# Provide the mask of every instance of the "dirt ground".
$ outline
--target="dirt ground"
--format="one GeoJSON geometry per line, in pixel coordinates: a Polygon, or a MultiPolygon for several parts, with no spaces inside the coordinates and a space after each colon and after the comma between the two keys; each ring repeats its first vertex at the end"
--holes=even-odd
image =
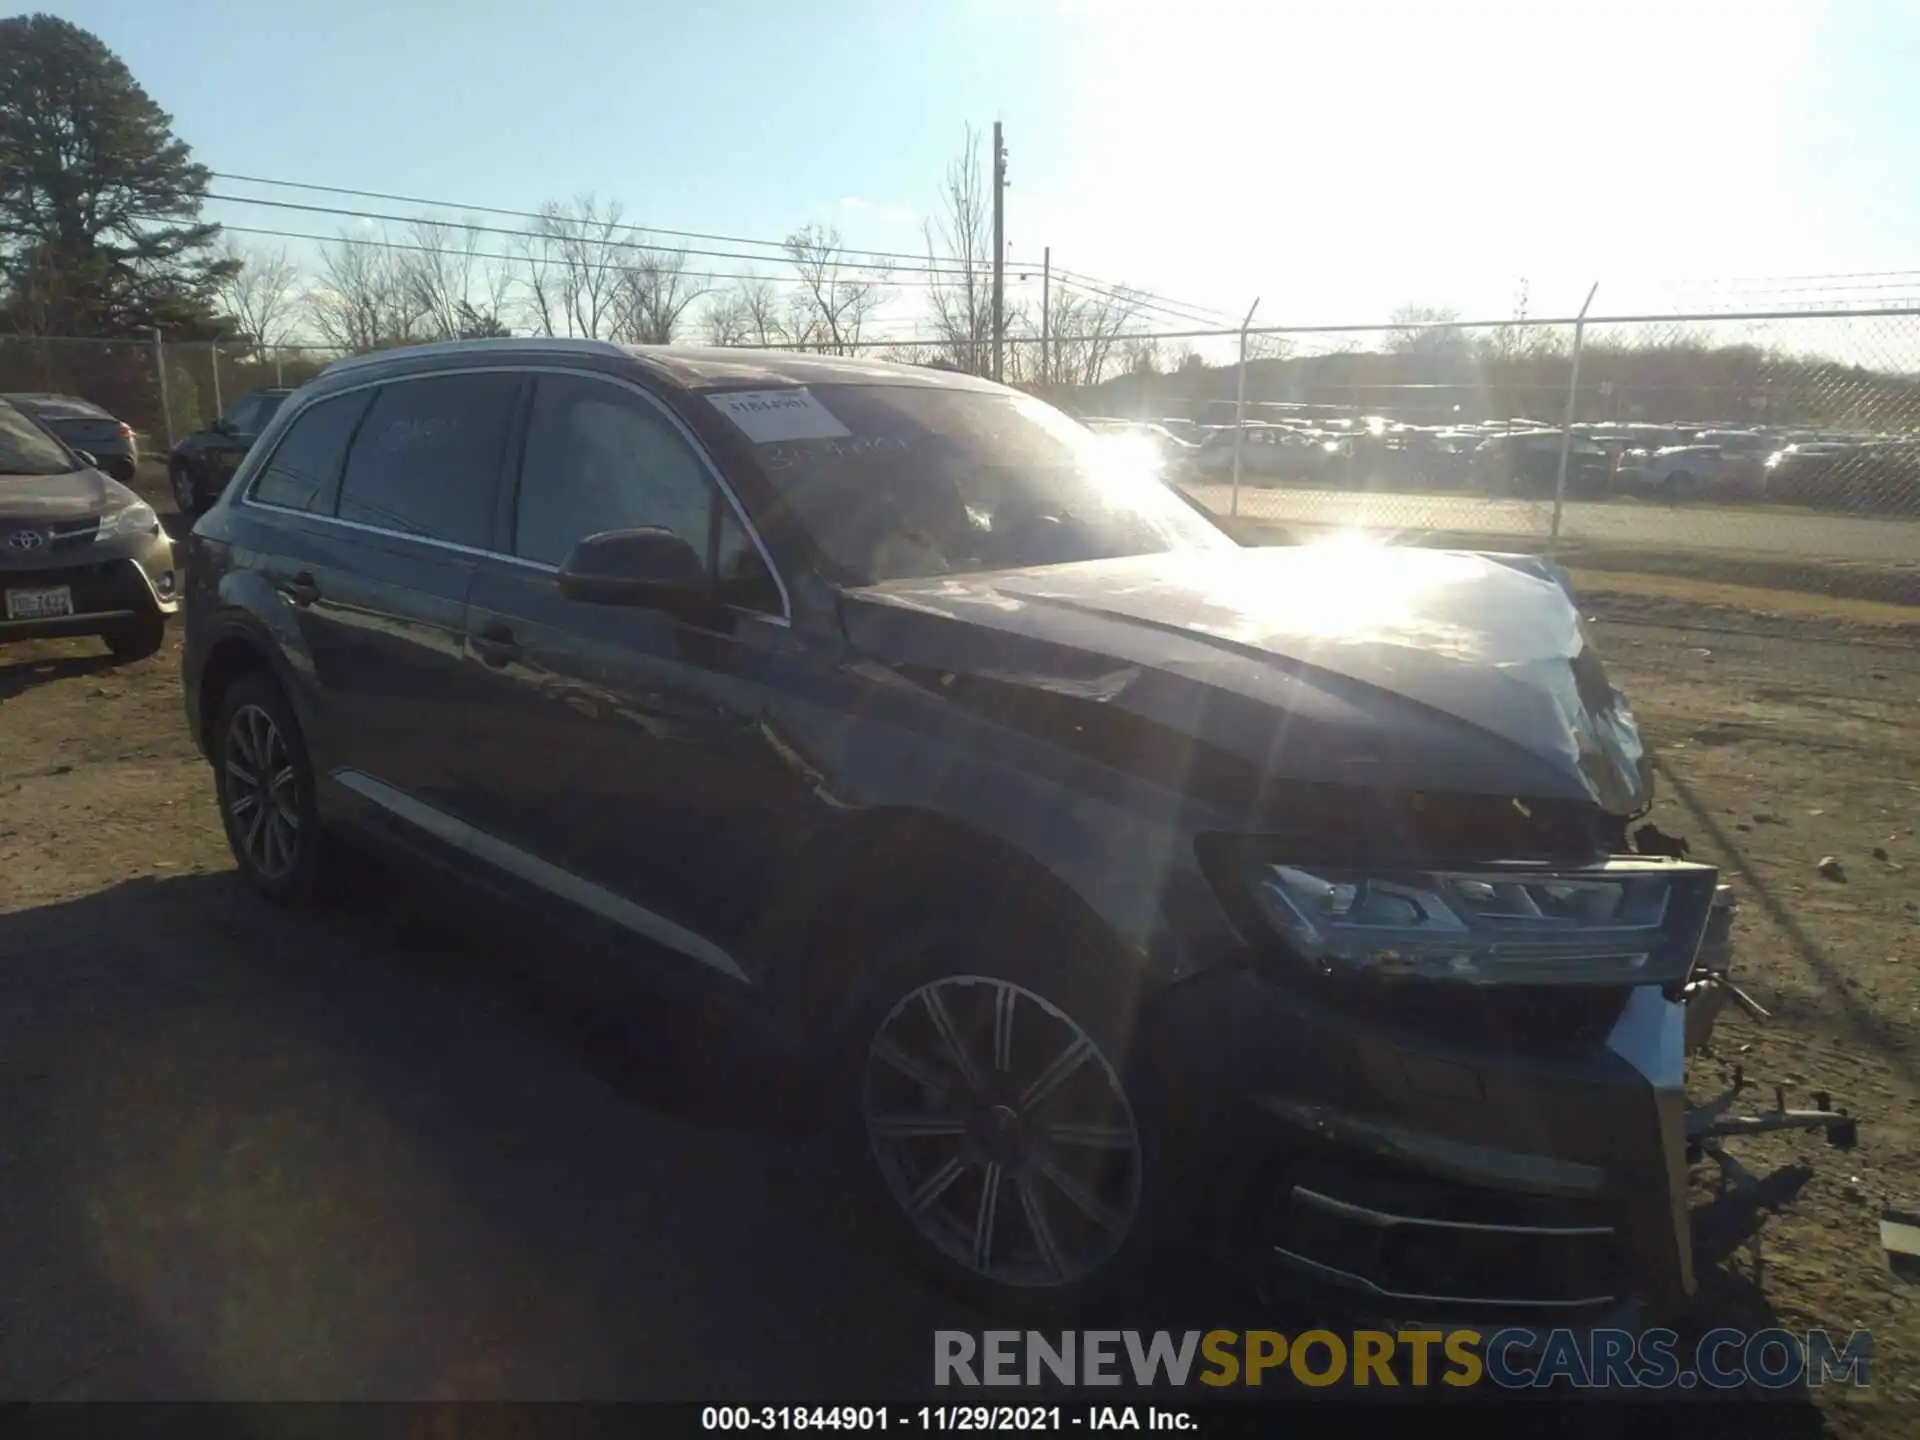
{"type": "MultiPolygon", "coordinates": [[[[176,639],[158,658],[117,668],[91,640],[20,645],[0,652],[0,1115],[38,1119],[0,1128],[0,1305],[0,1392],[8,1396],[759,1394],[800,1373],[863,1394],[877,1365],[925,1375],[922,1338],[940,1314],[881,1272],[846,1261],[832,1225],[759,1161],[736,1121],[653,1095],[606,1097],[573,1053],[521,1059],[500,1018],[523,1002],[517,982],[473,982],[432,929],[345,917],[317,949],[298,925],[237,894],[202,764],[182,724],[176,639]],[[646,1213],[606,1214],[616,1184],[596,1143],[544,1134],[568,1096],[572,1126],[625,1135],[609,1106],[640,1107],[671,1137],[672,1159],[626,1159],[639,1177],[675,1175],[646,1213]],[[433,1108],[457,1071],[518,1127],[456,1142],[435,1129],[462,1122],[433,1108]],[[605,1254],[647,1235],[647,1316],[623,1322],[605,1254]],[[488,1189],[542,1184],[559,1221],[525,1235],[488,1208],[488,1189]],[[674,1210],[674,1185],[688,1210],[716,1185],[761,1217],[743,1233],[674,1210]],[[480,1282],[450,1259],[474,1226],[514,1259],[480,1282]],[[371,1287],[381,1273],[457,1295],[449,1313],[371,1287]],[[600,1336],[624,1323],[646,1331],[645,1363],[600,1336]],[[891,1359],[846,1337],[910,1331],[891,1359]],[[338,1209],[341,1166],[362,1186],[357,1210],[338,1209]],[[683,1337],[725,1333],[728,1362],[683,1337]],[[409,1369],[393,1357],[439,1346],[409,1369]]],[[[1715,1205],[1702,1168],[1703,1294],[1692,1324],[1874,1332],[1873,1384],[1865,1396],[1829,1388],[1811,1397],[1832,1434],[1896,1436],[1920,1419],[1920,1289],[1891,1273],[1876,1232],[1881,1204],[1920,1205],[1920,658],[1911,642],[1803,618],[1712,612],[1709,629],[1678,624],[1670,593],[1648,610],[1627,594],[1594,602],[1610,669],[1658,753],[1663,794],[1652,820],[1724,869],[1743,896],[1735,976],[1775,1018],[1762,1027],[1731,1011],[1692,1081],[1698,1099],[1741,1064],[1763,1106],[1777,1083],[1801,1106],[1819,1089],[1861,1120],[1859,1149],[1843,1154],[1808,1136],[1743,1141],[1731,1149],[1769,1183],[1770,1211],[1715,1205]],[[1822,878],[1830,855],[1846,878],[1822,878]]]]}

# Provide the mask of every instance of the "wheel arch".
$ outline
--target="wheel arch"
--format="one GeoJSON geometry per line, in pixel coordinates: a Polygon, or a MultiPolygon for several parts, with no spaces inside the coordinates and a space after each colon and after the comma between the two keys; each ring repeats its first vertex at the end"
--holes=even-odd
{"type": "Polygon", "coordinates": [[[771,942],[795,957],[779,997],[809,1050],[829,1042],[857,1007],[871,976],[882,973],[864,942],[887,924],[911,924],[915,916],[963,914],[983,931],[1009,928],[1066,948],[1084,964],[1110,968],[1117,981],[1145,989],[1153,984],[1146,958],[1129,947],[1078,892],[1039,859],[1007,840],[935,811],[875,810],[854,817],[830,844],[810,846],[765,916],[763,930],[771,942]]]}

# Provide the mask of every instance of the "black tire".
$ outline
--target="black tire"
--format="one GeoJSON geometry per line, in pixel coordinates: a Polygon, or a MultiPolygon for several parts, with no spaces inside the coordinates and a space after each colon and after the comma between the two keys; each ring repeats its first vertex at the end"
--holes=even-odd
{"type": "Polygon", "coordinates": [[[1138,1294],[1156,1249],[1164,1154],[1152,1085],[1140,1066],[1129,1062],[1137,989],[1040,923],[995,924],[922,913],[863,928],[859,943],[880,961],[837,1033],[828,1096],[831,1130],[841,1175],[849,1182],[868,1230],[905,1263],[957,1297],[997,1314],[1060,1315],[1138,1294]],[[971,1102],[950,1048],[933,1055],[899,1037],[940,1034],[924,995],[932,988],[997,1104],[971,1102]],[[1065,1057],[1076,1032],[1093,1047],[1052,1090],[1019,1115],[1016,1093],[1033,1090],[1048,1070],[1045,1056],[1065,1057]],[[970,1134],[881,1139],[872,1116],[904,1125],[953,1115],[968,1110],[970,1134]],[[878,1058],[883,1035],[944,1086],[935,1101],[923,1081],[878,1058]],[[963,1166],[915,1220],[907,1210],[910,1192],[927,1193],[955,1163],[963,1166]],[[998,1001],[1011,993],[1005,1052],[999,1047],[998,1001]],[[990,1255],[987,1272],[977,1267],[983,1214],[990,1255]],[[1056,1177],[1064,1171],[1079,1189],[1078,1200],[1056,1177]],[[1109,1148],[1124,1130],[1134,1149],[1109,1148]],[[915,1093],[938,1113],[910,1104],[915,1093]]]}
{"type": "Polygon", "coordinates": [[[1678,471],[1670,474],[1663,483],[1663,489],[1667,499],[1675,504],[1691,499],[1695,492],[1695,478],[1690,472],[1678,471]]]}
{"type": "Polygon", "coordinates": [[[190,466],[181,461],[173,461],[169,467],[169,482],[176,509],[190,519],[197,518],[205,506],[190,466]]]}
{"type": "Polygon", "coordinates": [[[116,662],[129,663],[145,659],[159,652],[165,643],[166,625],[164,617],[156,617],[118,630],[107,632],[101,638],[116,662]]]}
{"type": "Polygon", "coordinates": [[[105,470],[110,477],[123,484],[132,484],[136,476],[136,467],[132,461],[124,458],[116,458],[107,462],[105,470]]]}
{"type": "Polygon", "coordinates": [[[296,716],[279,686],[267,674],[253,673],[236,680],[223,698],[213,734],[212,752],[219,809],[229,845],[242,878],[258,892],[279,904],[302,904],[320,896],[328,869],[327,848],[315,804],[313,774],[296,716]],[[278,740],[278,747],[261,726],[263,717],[278,740]]]}

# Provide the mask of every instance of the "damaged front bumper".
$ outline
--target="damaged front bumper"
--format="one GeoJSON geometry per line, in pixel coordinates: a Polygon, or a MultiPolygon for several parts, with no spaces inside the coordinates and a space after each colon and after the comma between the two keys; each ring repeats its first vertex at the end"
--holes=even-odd
{"type": "Polygon", "coordinates": [[[1722,886],[1687,984],[1542,997],[1501,1037],[1437,1036],[1425,1018],[1321,1011],[1248,971],[1191,987],[1176,1025],[1202,1025],[1240,1088],[1238,1104],[1193,1124],[1196,1198],[1243,1273],[1251,1259],[1270,1295],[1311,1293],[1384,1325],[1431,1327],[1509,1323],[1574,1327],[1627,1326],[1681,1310],[1698,1288],[1688,1199],[1691,1168],[1726,1134],[1816,1126],[1851,1144],[1851,1121],[1828,1111],[1734,1118],[1727,1100],[1690,1108],[1685,1089],[1687,1055],[1708,1043],[1719,1005],[1736,997],[1727,976],[1733,896],[1722,886]],[[1274,1034],[1287,1035],[1286,1055],[1275,1057],[1274,1034]]]}

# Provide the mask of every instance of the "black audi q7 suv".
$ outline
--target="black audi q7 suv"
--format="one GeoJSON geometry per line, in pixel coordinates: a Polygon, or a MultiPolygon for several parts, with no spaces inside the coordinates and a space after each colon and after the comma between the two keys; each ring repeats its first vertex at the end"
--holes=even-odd
{"type": "Polygon", "coordinates": [[[1714,868],[1632,851],[1628,823],[1649,804],[1650,764],[1557,572],[1538,559],[1409,549],[1240,547],[1160,480],[1038,400],[963,374],[855,360],[539,339],[419,347],[341,362],[287,400],[187,543],[186,701],[241,874],[272,898],[314,896],[344,844],[423,858],[574,926],[569,955],[610,957],[663,985],[719,995],[793,1052],[878,1227],[948,1280],[995,1304],[1065,1302],[1130,1284],[1160,1247],[1193,1244],[1251,1271],[1409,1321],[1515,1314],[1597,1322],[1669,1307],[1691,1292],[1681,995],[1716,899],[1714,868]]]}

